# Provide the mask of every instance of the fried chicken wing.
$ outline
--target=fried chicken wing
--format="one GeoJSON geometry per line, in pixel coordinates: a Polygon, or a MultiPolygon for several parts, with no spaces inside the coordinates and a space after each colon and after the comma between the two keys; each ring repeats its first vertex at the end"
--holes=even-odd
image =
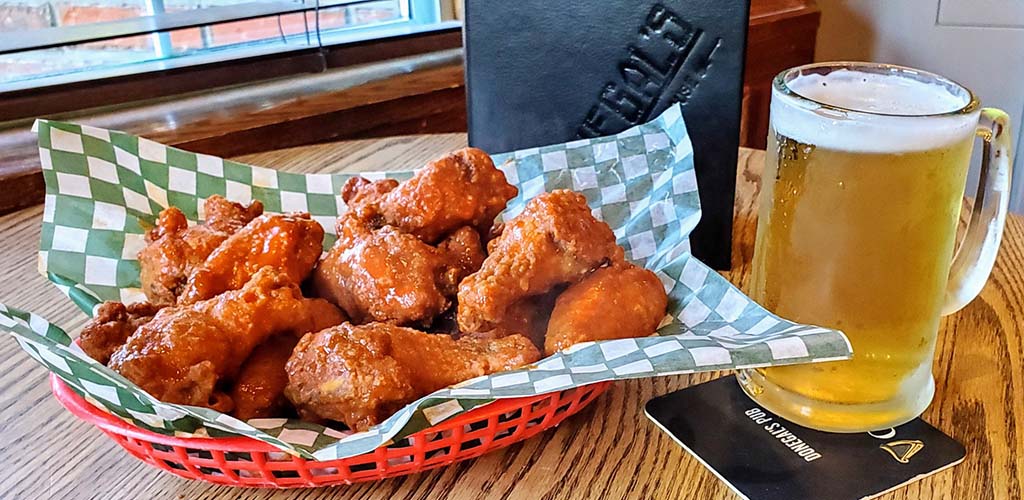
{"type": "Polygon", "coordinates": [[[504,175],[485,152],[475,148],[465,148],[436,159],[417,171],[412,178],[397,185],[383,181],[374,182],[349,180],[342,195],[350,207],[362,213],[373,212],[380,214],[387,223],[428,243],[436,243],[452,231],[463,226],[471,226],[482,234],[486,234],[497,215],[519,191],[507,182],[504,175]]]}
{"type": "Polygon", "coordinates": [[[350,320],[343,311],[333,304],[326,300],[318,298],[303,298],[304,313],[292,319],[291,326],[283,332],[289,333],[298,338],[309,332],[314,332],[340,324],[350,320]]]}
{"type": "Polygon", "coordinates": [[[362,431],[382,421],[407,404],[436,390],[479,376],[515,368],[538,360],[541,354],[526,338],[516,335],[494,340],[467,338],[456,340],[446,335],[436,335],[383,323],[372,323],[359,326],[345,324],[305,336],[300,341],[287,365],[289,380],[285,393],[304,418],[323,418],[341,421],[354,430],[362,431]]]}
{"type": "Polygon", "coordinates": [[[438,244],[438,248],[445,257],[447,264],[444,279],[445,295],[456,296],[458,285],[464,278],[480,269],[485,257],[484,247],[479,234],[473,227],[465,226],[454,231],[438,244]]]}
{"type": "Polygon", "coordinates": [[[236,232],[253,220],[263,214],[264,207],[260,201],[254,200],[248,205],[232,202],[219,195],[213,195],[206,199],[204,203],[205,225],[209,228],[230,235],[236,232]]]}
{"type": "Polygon", "coordinates": [[[147,246],[138,253],[142,289],[151,303],[164,306],[175,303],[193,270],[198,266],[228,237],[263,212],[263,205],[256,200],[247,206],[231,202],[216,194],[208,198],[204,204],[206,223],[189,227],[184,214],[176,207],[168,208],[160,212],[155,226],[146,233],[147,246]]]}
{"type": "Polygon", "coordinates": [[[529,338],[538,349],[544,350],[545,335],[555,302],[560,293],[565,290],[565,286],[558,286],[545,294],[527,297],[511,304],[506,310],[505,314],[494,324],[492,329],[484,332],[461,332],[457,335],[464,337],[491,338],[500,338],[514,334],[519,334],[529,338]]]}
{"type": "Polygon", "coordinates": [[[312,282],[315,293],[338,305],[357,323],[379,321],[400,324],[428,324],[451,305],[458,280],[481,259],[482,253],[478,237],[472,229],[456,231],[445,243],[441,249],[428,245],[410,234],[402,233],[392,226],[374,227],[354,213],[348,212],[340,218],[338,224],[339,237],[335,245],[320,263],[314,272],[312,282]]]}
{"type": "Polygon", "coordinates": [[[274,336],[258,346],[243,364],[232,386],[229,394],[234,406],[231,414],[241,420],[282,416],[289,404],[283,393],[288,381],[285,366],[299,338],[293,335],[285,334],[274,336]]]}
{"type": "Polygon", "coordinates": [[[305,299],[292,278],[269,267],[261,268],[241,289],[226,292],[214,298],[187,305],[167,307],[161,310],[147,323],[141,326],[111,356],[108,366],[164,402],[210,407],[222,411],[229,411],[232,406],[231,398],[218,390],[217,385],[222,379],[232,379],[255,347],[274,334],[298,333],[339,323],[345,319],[339,311],[320,299],[305,299]]]}
{"type": "Polygon", "coordinates": [[[323,228],[307,214],[286,215],[263,215],[253,220],[228,238],[213,251],[205,261],[197,266],[189,277],[186,285],[179,299],[179,303],[188,304],[211,298],[222,292],[240,288],[256,271],[265,266],[271,266],[298,284],[309,275],[321,254],[324,234],[323,228]]]}
{"type": "Polygon", "coordinates": [[[375,211],[384,196],[398,186],[398,181],[394,179],[382,179],[373,181],[360,177],[352,177],[346,181],[342,188],[341,195],[348,209],[366,216],[375,211]]]}
{"type": "Polygon", "coordinates": [[[581,281],[572,285],[557,298],[548,326],[544,345],[546,354],[550,355],[580,342],[648,336],[654,332],[665,315],[667,304],[667,296],[662,283],[652,271],[625,263],[620,265],[598,269],[581,281]]]}
{"type": "Polygon", "coordinates": [[[524,298],[545,293],[555,287],[578,280],[594,269],[606,263],[623,261],[623,250],[616,245],[615,237],[609,226],[593,217],[583,195],[567,190],[558,190],[542,194],[531,200],[521,214],[508,221],[500,235],[488,244],[488,256],[479,271],[463,280],[459,288],[457,318],[461,331],[480,332],[489,330],[502,321],[511,305],[524,298]]]}
{"type": "Polygon", "coordinates": [[[140,326],[149,322],[161,307],[146,302],[136,303],[126,305],[119,302],[108,301],[103,303],[97,308],[95,317],[86,324],[79,337],[79,345],[90,357],[103,364],[107,363],[112,353],[122,346],[135,330],[140,326]]]}

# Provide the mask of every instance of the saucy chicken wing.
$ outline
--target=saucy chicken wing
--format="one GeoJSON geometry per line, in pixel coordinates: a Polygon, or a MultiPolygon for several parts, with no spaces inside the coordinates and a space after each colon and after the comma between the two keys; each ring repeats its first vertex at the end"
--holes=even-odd
{"type": "Polygon", "coordinates": [[[478,237],[457,230],[441,249],[428,245],[410,234],[402,233],[392,226],[374,227],[353,212],[348,212],[338,220],[339,239],[314,272],[312,284],[315,293],[338,305],[358,324],[373,321],[392,322],[398,324],[428,324],[451,305],[451,299],[455,294],[458,281],[481,259],[482,253],[478,237]]]}
{"type": "Polygon", "coordinates": [[[363,214],[376,213],[383,217],[385,222],[428,243],[435,244],[452,231],[463,226],[471,226],[482,234],[486,234],[497,215],[519,191],[507,182],[504,175],[485,152],[475,148],[465,148],[436,159],[417,171],[413,177],[399,184],[389,181],[349,180],[343,191],[343,197],[352,209],[363,214]]]}
{"type": "Polygon", "coordinates": [[[426,323],[449,306],[449,300],[442,292],[442,275],[445,263],[440,251],[407,234],[401,233],[390,225],[375,229],[350,211],[341,217],[338,224],[339,238],[314,272],[312,283],[316,295],[327,299],[341,307],[354,322],[389,321],[401,324],[426,323]]]}
{"type": "Polygon", "coordinates": [[[383,323],[373,323],[359,326],[345,324],[305,336],[300,341],[287,365],[289,380],[285,393],[303,417],[336,420],[359,432],[379,423],[407,404],[436,390],[479,376],[515,368],[539,360],[540,353],[527,338],[516,335],[494,340],[467,338],[456,340],[447,335],[427,333],[383,323]]]}
{"type": "Polygon", "coordinates": [[[527,297],[542,294],[557,286],[578,280],[594,269],[606,263],[623,261],[623,250],[616,245],[615,237],[609,226],[593,217],[583,195],[567,190],[556,190],[536,197],[528,202],[523,212],[506,223],[500,235],[488,244],[488,255],[479,271],[463,280],[459,287],[457,318],[461,331],[480,332],[490,330],[502,321],[511,305],[527,297]]]}
{"type": "Polygon", "coordinates": [[[256,200],[247,206],[232,202],[218,195],[213,195],[204,202],[205,223],[189,227],[184,214],[176,207],[168,208],[160,212],[155,226],[146,233],[147,246],[139,252],[140,278],[143,291],[151,303],[164,306],[174,304],[181,293],[194,269],[205,261],[208,256],[227,238],[263,212],[263,205],[256,200]]]}
{"type": "Polygon", "coordinates": [[[348,210],[356,212],[365,217],[376,214],[378,206],[384,196],[398,186],[398,181],[394,179],[383,179],[372,181],[358,176],[348,179],[342,188],[341,194],[348,210]]]}
{"type": "Polygon", "coordinates": [[[95,317],[86,324],[79,337],[79,345],[90,357],[103,364],[107,363],[112,353],[122,346],[135,330],[140,326],[149,322],[161,308],[147,302],[135,303],[126,305],[120,302],[106,301],[97,308],[95,317]]]}
{"type": "Polygon", "coordinates": [[[256,271],[265,266],[271,266],[296,283],[300,283],[309,275],[322,252],[324,233],[323,228],[307,214],[263,215],[253,220],[224,241],[192,272],[179,299],[179,303],[188,304],[211,298],[222,292],[241,288],[256,271]]]}
{"type": "Polygon", "coordinates": [[[484,332],[461,332],[457,335],[464,337],[491,338],[499,338],[514,334],[519,334],[529,338],[538,349],[543,350],[548,323],[556,300],[565,287],[559,286],[544,294],[528,297],[513,303],[507,308],[505,314],[494,324],[492,329],[484,332]]]}
{"type": "Polygon", "coordinates": [[[285,365],[299,339],[294,335],[284,334],[274,336],[257,346],[243,364],[228,394],[235,405],[230,414],[243,421],[256,418],[281,417],[289,404],[283,393],[288,381],[285,365]]]}
{"type": "Polygon", "coordinates": [[[476,230],[467,225],[454,231],[438,244],[438,248],[445,257],[447,264],[446,274],[443,279],[447,295],[456,296],[458,284],[466,277],[480,269],[485,258],[484,247],[479,234],[476,230]]]}
{"type": "Polygon", "coordinates": [[[221,380],[233,378],[255,347],[271,336],[282,333],[302,333],[317,330],[340,323],[345,318],[334,306],[321,299],[304,299],[294,280],[270,267],[261,268],[241,289],[226,292],[214,298],[192,304],[167,307],[159,311],[152,320],[140,326],[110,358],[109,367],[135,383],[155,397],[166,402],[209,407],[221,411],[230,411],[233,405],[230,398],[216,387],[221,380]]]}
{"type": "Polygon", "coordinates": [[[550,355],[580,342],[641,337],[653,334],[666,313],[667,297],[663,284],[652,271],[629,264],[620,265],[598,269],[581,281],[570,286],[557,299],[548,324],[544,346],[546,355],[550,355]]]}

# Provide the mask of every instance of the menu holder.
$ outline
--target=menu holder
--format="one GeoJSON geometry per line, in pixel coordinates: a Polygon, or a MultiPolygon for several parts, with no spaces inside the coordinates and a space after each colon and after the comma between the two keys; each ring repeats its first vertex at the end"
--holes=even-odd
{"type": "Polygon", "coordinates": [[[821,432],[791,423],[764,409],[745,395],[731,375],[653,399],[645,407],[647,416],[657,425],[741,497],[751,500],[790,500],[806,498],[826,498],[835,500],[872,498],[963,462],[966,452],[962,445],[919,418],[895,428],[869,433],[844,434],[821,432]]]}
{"type": "MultiPolygon", "coordinates": [[[[582,0],[570,2],[550,2],[542,0],[467,0],[465,8],[465,44],[469,143],[492,154],[614,134],[654,118],[676,101],[681,103],[692,143],[703,218],[690,236],[693,255],[716,269],[728,269],[731,261],[731,237],[745,47],[750,0],[679,0],[665,3],[649,0],[582,0]]],[[[634,154],[641,154],[645,145],[640,143],[634,154]]]]}

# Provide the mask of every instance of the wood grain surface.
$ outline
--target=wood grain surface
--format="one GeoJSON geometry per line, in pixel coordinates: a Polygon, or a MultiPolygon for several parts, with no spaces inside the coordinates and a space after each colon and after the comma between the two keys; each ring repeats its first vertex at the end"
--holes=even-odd
{"type": "MultiPolygon", "coordinates": [[[[725,486],[643,416],[642,407],[649,398],[728,374],[720,372],[617,383],[591,406],[553,430],[503,450],[441,470],[369,484],[314,490],[239,490],[183,480],[148,467],[125,453],[96,429],[71,417],[50,395],[44,370],[22,353],[13,339],[2,337],[0,349],[0,499],[58,498],[95,499],[129,498],[378,499],[396,498],[433,499],[691,498],[702,499],[736,498],[725,486]]],[[[943,322],[936,363],[937,395],[924,418],[966,445],[968,453],[965,463],[882,497],[888,499],[1016,499],[1022,496],[1024,439],[1024,220],[1012,215],[994,273],[979,299],[943,322]]],[[[465,144],[462,133],[346,142],[284,150],[243,157],[243,161],[295,171],[346,171],[414,168],[433,157],[465,144]]],[[[0,302],[37,312],[74,332],[80,328],[86,317],[34,270],[42,207],[32,207],[0,218],[0,302]]],[[[756,223],[753,210],[764,152],[742,149],[739,160],[733,271],[724,274],[743,289],[747,283],[756,223]]]]}

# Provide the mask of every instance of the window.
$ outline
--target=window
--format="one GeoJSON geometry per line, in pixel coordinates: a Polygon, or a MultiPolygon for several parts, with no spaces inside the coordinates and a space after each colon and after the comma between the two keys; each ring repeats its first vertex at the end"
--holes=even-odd
{"type": "Polygon", "coordinates": [[[23,0],[0,0],[0,93],[83,82],[269,55],[314,50],[368,40],[404,35],[452,26],[452,0],[23,0]]]}

